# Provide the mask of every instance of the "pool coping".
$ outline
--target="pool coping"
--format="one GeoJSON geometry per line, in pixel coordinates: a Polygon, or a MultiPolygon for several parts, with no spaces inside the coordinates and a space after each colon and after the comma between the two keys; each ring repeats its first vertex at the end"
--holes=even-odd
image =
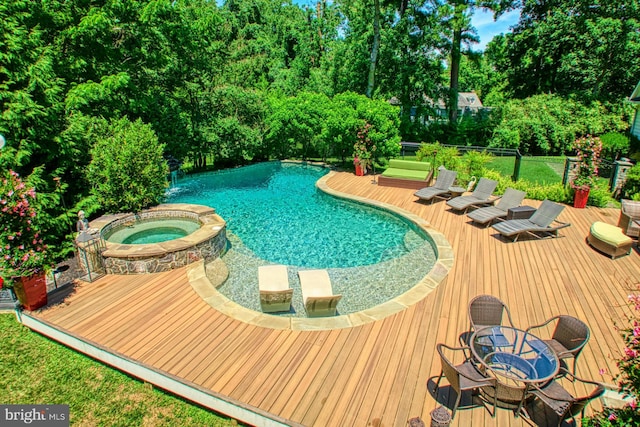
{"type": "Polygon", "coordinates": [[[354,313],[332,317],[313,318],[283,317],[254,311],[234,302],[220,293],[207,276],[204,260],[187,265],[187,277],[194,291],[208,304],[220,312],[239,321],[257,326],[283,330],[305,331],[338,329],[355,327],[379,320],[400,312],[421,301],[437,287],[452,269],[454,262],[454,255],[452,247],[444,235],[431,227],[429,223],[420,217],[393,205],[362,197],[340,192],[330,188],[326,182],[337,172],[331,171],[316,182],[316,187],[327,194],[388,210],[405,218],[430,235],[434,243],[437,256],[436,262],[428,274],[413,287],[397,297],[376,306],[354,313]]]}

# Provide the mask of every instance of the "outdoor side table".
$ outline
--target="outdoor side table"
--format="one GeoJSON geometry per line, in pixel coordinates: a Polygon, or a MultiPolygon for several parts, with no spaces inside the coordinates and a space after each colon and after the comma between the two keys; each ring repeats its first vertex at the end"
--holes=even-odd
{"type": "Polygon", "coordinates": [[[516,219],[527,219],[531,217],[536,210],[536,208],[529,206],[521,206],[517,207],[508,209],[507,216],[507,220],[516,219]]]}
{"type": "Polygon", "coordinates": [[[457,197],[461,195],[465,192],[466,192],[466,189],[462,187],[453,186],[448,189],[450,193],[452,198],[455,197],[457,197]]]}

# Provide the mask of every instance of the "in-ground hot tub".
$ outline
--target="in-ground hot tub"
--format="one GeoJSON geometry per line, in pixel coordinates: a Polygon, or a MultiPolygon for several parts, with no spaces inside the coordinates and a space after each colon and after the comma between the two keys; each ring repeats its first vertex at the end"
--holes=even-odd
{"type": "Polygon", "coordinates": [[[91,227],[99,230],[105,242],[106,249],[101,253],[107,274],[133,274],[163,272],[184,266],[202,259],[208,262],[219,257],[227,245],[225,221],[215,213],[214,209],[205,206],[192,204],[163,204],[138,214],[123,214],[104,216],[91,222],[91,227]]]}

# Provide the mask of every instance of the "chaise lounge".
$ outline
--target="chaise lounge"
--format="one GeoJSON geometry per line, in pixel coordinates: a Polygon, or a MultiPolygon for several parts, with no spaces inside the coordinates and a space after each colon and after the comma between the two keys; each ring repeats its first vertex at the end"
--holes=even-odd
{"type": "Polygon", "coordinates": [[[290,311],[293,292],[289,285],[287,266],[281,265],[268,265],[266,266],[259,266],[258,272],[260,300],[262,311],[268,313],[286,311],[290,311]]]}
{"type": "Polygon", "coordinates": [[[474,222],[488,226],[495,220],[506,218],[508,214],[508,210],[520,206],[526,195],[525,191],[516,190],[512,188],[507,188],[502,196],[494,206],[483,207],[475,210],[466,215],[474,222]]]}
{"type": "Polygon", "coordinates": [[[421,200],[429,200],[432,202],[435,197],[440,197],[445,194],[450,194],[450,188],[454,183],[457,176],[457,172],[444,169],[441,169],[434,185],[420,189],[413,194],[421,200]]]}
{"type": "Polygon", "coordinates": [[[503,236],[511,238],[514,243],[521,234],[526,233],[538,238],[551,235],[557,238],[559,229],[570,226],[571,224],[557,221],[557,217],[564,210],[564,206],[560,205],[549,200],[544,200],[540,206],[529,219],[521,219],[507,220],[493,225],[492,227],[496,230],[503,236]],[[555,222],[559,224],[555,226],[550,225],[555,222]]]}
{"type": "Polygon", "coordinates": [[[335,316],[337,312],[337,305],[343,295],[333,295],[331,282],[327,270],[300,270],[298,273],[300,280],[304,305],[309,317],[335,316]]]}
{"type": "Polygon", "coordinates": [[[454,197],[446,202],[448,206],[452,208],[452,210],[463,210],[466,212],[470,206],[486,205],[493,202],[492,195],[493,192],[497,186],[498,182],[497,181],[481,177],[474,191],[469,195],[454,197]]]}

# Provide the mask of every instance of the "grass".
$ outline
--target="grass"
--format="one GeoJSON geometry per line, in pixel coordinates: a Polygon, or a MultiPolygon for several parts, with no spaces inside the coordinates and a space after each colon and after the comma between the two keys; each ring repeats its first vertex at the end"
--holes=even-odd
{"type": "MultiPolygon", "coordinates": [[[[562,182],[562,177],[564,169],[565,156],[560,156],[554,157],[549,156],[545,157],[523,157],[521,162],[519,179],[544,185],[558,183],[562,182]]],[[[514,172],[515,157],[504,157],[494,156],[486,167],[508,177],[512,176],[514,172]]],[[[408,160],[416,160],[414,153],[406,154],[404,158],[408,160]]]]}
{"type": "MultiPolygon", "coordinates": [[[[521,162],[519,179],[540,184],[553,184],[562,182],[562,177],[564,169],[565,156],[559,157],[523,157],[521,162]]],[[[493,157],[487,167],[500,173],[505,176],[512,176],[514,172],[515,157],[493,157]]]]}
{"type": "Polygon", "coordinates": [[[0,365],[3,369],[0,378],[1,402],[7,404],[69,404],[71,425],[86,426],[143,426],[147,427],[184,425],[193,426],[238,426],[236,421],[216,414],[151,387],[128,376],[67,348],[36,333],[18,323],[13,314],[0,314],[0,365]]]}

